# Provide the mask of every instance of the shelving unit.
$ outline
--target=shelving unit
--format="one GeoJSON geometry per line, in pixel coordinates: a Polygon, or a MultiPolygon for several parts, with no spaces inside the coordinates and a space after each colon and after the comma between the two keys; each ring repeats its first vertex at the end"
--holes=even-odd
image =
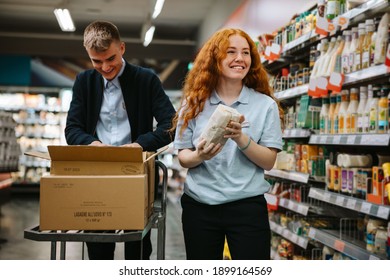
{"type": "MultiPolygon", "coordinates": [[[[280,197],[272,194],[265,194],[270,210],[275,211],[281,211],[289,215],[300,216],[309,218],[313,215],[333,215],[340,220],[340,228],[328,229],[318,228],[311,226],[307,235],[297,235],[289,229],[271,220],[271,229],[274,233],[307,250],[322,250],[320,246],[328,246],[352,259],[387,259],[387,256],[376,254],[366,250],[363,239],[346,238],[345,229],[341,225],[341,221],[348,220],[355,221],[359,218],[366,216],[390,222],[390,206],[377,204],[349,195],[327,191],[325,177],[288,170],[277,170],[273,169],[265,172],[266,177],[281,184],[300,186],[305,186],[309,188],[308,201],[296,201],[291,198],[280,197]],[[305,243],[298,244],[303,241],[299,238],[303,238],[305,243]]],[[[353,151],[358,146],[359,152],[372,153],[387,151],[390,145],[390,134],[363,134],[359,133],[349,134],[319,134],[318,128],[301,128],[286,126],[283,135],[284,140],[299,143],[322,146],[337,154],[337,152],[353,151]]],[[[279,59],[272,61],[262,61],[265,68],[275,76],[283,68],[297,62],[308,63],[310,48],[317,45],[319,41],[326,37],[318,34],[313,30],[297,39],[282,46],[282,52],[279,59]]],[[[343,89],[348,89],[374,83],[389,83],[390,72],[385,65],[373,65],[366,69],[346,74],[343,84],[343,89]]],[[[373,0],[349,11],[341,16],[348,19],[349,28],[355,26],[369,18],[381,16],[386,12],[390,12],[389,2],[385,0],[373,0]]],[[[275,92],[274,95],[282,105],[290,105],[308,93],[310,84],[304,84],[284,90],[275,92]]],[[[272,250],[272,259],[279,259],[277,252],[272,250]]],[[[340,34],[341,30],[337,30],[328,36],[332,37],[340,34]]],[[[339,20],[335,18],[334,23],[339,20]]]]}
{"type": "Polygon", "coordinates": [[[23,152],[34,150],[36,151],[47,152],[47,145],[59,145],[65,143],[63,132],[69,99],[69,91],[59,88],[32,87],[0,86],[0,110],[4,111],[10,114],[16,123],[14,130],[19,145],[21,149],[19,160],[18,172],[13,173],[14,180],[13,185],[24,191],[32,190],[39,185],[39,180],[42,174],[48,172],[49,165],[49,161],[42,160],[25,156],[23,152]]]}

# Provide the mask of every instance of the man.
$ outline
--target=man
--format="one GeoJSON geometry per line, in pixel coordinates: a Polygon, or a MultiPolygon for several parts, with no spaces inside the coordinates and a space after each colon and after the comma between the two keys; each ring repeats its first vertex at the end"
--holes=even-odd
{"type": "MultiPolygon", "coordinates": [[[[150,70],[127,63],[123,58],[125,50],[125,43],[121,41],[119,32],[116,26],[110,22],[96,21],[86,27],[84,34],[84,46],[86,50],[94,68],[83,72],[78,75],[73,86],[73,95],[68,114],[65,131],[66,142],[70,145],[80,145],[141,147],[145,151],[154,151],[170,143],[172,140],[168,132],[175,110],[164,90],[158,77],[150,70]],[[158,126],[153,130],[154,118],[158,126]]],[[[89,259],[114,259],[115,243],[99,243],[87,242],[89,259]]],[[[141,241],[125,242],[125,259],[140,259],[141,251],[141,241]]],[[[143,259],[149,259],[152,249],[149,232],[143,240],[143,259]]]]}

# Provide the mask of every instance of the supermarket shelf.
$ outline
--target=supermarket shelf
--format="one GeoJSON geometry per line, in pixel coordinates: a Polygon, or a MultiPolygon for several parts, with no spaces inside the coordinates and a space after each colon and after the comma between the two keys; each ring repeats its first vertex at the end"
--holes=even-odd
{"type": "Polygon", "coordinates": [[[345,254],[354,259],[361,260],[377,260],[386,259],[385,257],[376,255],[362,248],[344,240],[340,239],[334,235],[318,229],[311,227],[308,234],[309,238],[313,239],[340,252],[345,254]]]}
{"type": "Polygon", "coordinates": [[[309,193],[309,197],[329,203],[335,205],[355,211],[363,213],[383,219],[388,220],[390,213],[390,206],[380,205],[368,202],[364,200],[352,197],[315,188],[310,188],[309,193]]]}
{"type": "Polygon", "coordinates": [[[315,144],[338,145],[343,145],[366,146],[389,146],[390,138],[390,134],[339,134],[335,135],[323,134],[317,134],[319,135],[312,134],[310,137],[309,144],[315,144]]]}
{"type": "Polygon", "coordinates": [[[309,179],[309,174],[292,171],[288,171],[282,170],[273,169],[269,171],[265,171],[264,174],[273,177],[275,177],[283,179],[291,180],[291,181],[303,183],[307,184],[309,179]]]}
{"type": "Polygon", "coordinates": [[[310,206],[304,203],[299,202],[284,198],[280,198],[277,196],[272,194],[266,193],[265,196],[266,199],[268,204],[274,208],[272,209],[276,209],[280,206],[285,208],[302,215],[307,216],[310,206]]]}
{"type": "Polygon", "coordinates": [[[272,231],[285,238],[289,240],[295,244],[305,249],[307,248],[309,240],[306,238],[298,235],[294,233],[288,229],[283,227],[272,221],[270,221],[270,226],[272,231]]]}
{"type": "Polygon", "coordinates": [[[307,138],[311,136],[312,132],[308,129],[295,128],[293,129],[285,129],[283,132],[283,138],[307,138]]]}
{"type": "Polygon", "coordinates": [[[277,99],[282,100],[296,97],[304,94],[308,92],[309,85],[308,84],[304,84],[304,85],[299,86],[282,91],[277,92],[274,94],[277,99]]]}
{"type": "Polygon", "coordinates": [[[346,86],[357,82],[361,83],[364,80],[375,78],[379,78],[382,76],[390,75],[390,73],[387,67],[383,64],[379,65],[377,65],[351,73],[345,75],[345,79],[343,85],[346,86]]]}

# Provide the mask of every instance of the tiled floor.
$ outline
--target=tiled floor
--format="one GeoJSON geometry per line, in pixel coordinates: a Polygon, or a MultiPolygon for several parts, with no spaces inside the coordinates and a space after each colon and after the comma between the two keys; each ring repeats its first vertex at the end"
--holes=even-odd
{"type": "MultiPolygon", "coordinates": [[[[1,206],[0,227],[0,260],[46,260],[50,259],[50,242],[29,240],[24,238],[24,230],[39,224],[39,194],[12,194],[8,202],[1,206]]],[[[177,195],[172,192],[168,192],[167,212],[166,221],[166,236],[165,259],[170,260],[181,260],[185,259],[185,253],[184,244],[181,226],[181,209],[177,195]]],[[[66,242],[66,259],[79,260],[83,258],[82,254],[82,243],[76,242],[66,242]]],[[[157,237],[157,230],[152,228],[152,237],[153,251],[151,259],[156,259],[157,237]]],[[[116,243],[115,259],[123,259],[123,243],[116,243]]],[[[87,260],[87,256],[83,257],[87,260]]]]}

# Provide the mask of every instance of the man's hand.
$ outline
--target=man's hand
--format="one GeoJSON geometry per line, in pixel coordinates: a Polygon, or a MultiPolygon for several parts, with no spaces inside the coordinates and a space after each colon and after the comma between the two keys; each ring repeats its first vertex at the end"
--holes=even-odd
{"type": "Polygon", "coordinates": [[[134,143],[126,144],[125,144],[120,147],[139,147],[143,149],[141,145],[135,142],[134,143]]]}
{"type": "Polygon", "coordinates": [[[103,142],[97,141],[93,141],[93,142],[88,145],[91,146],[110,146],[106,144],[101,143],[103,142]]]}

